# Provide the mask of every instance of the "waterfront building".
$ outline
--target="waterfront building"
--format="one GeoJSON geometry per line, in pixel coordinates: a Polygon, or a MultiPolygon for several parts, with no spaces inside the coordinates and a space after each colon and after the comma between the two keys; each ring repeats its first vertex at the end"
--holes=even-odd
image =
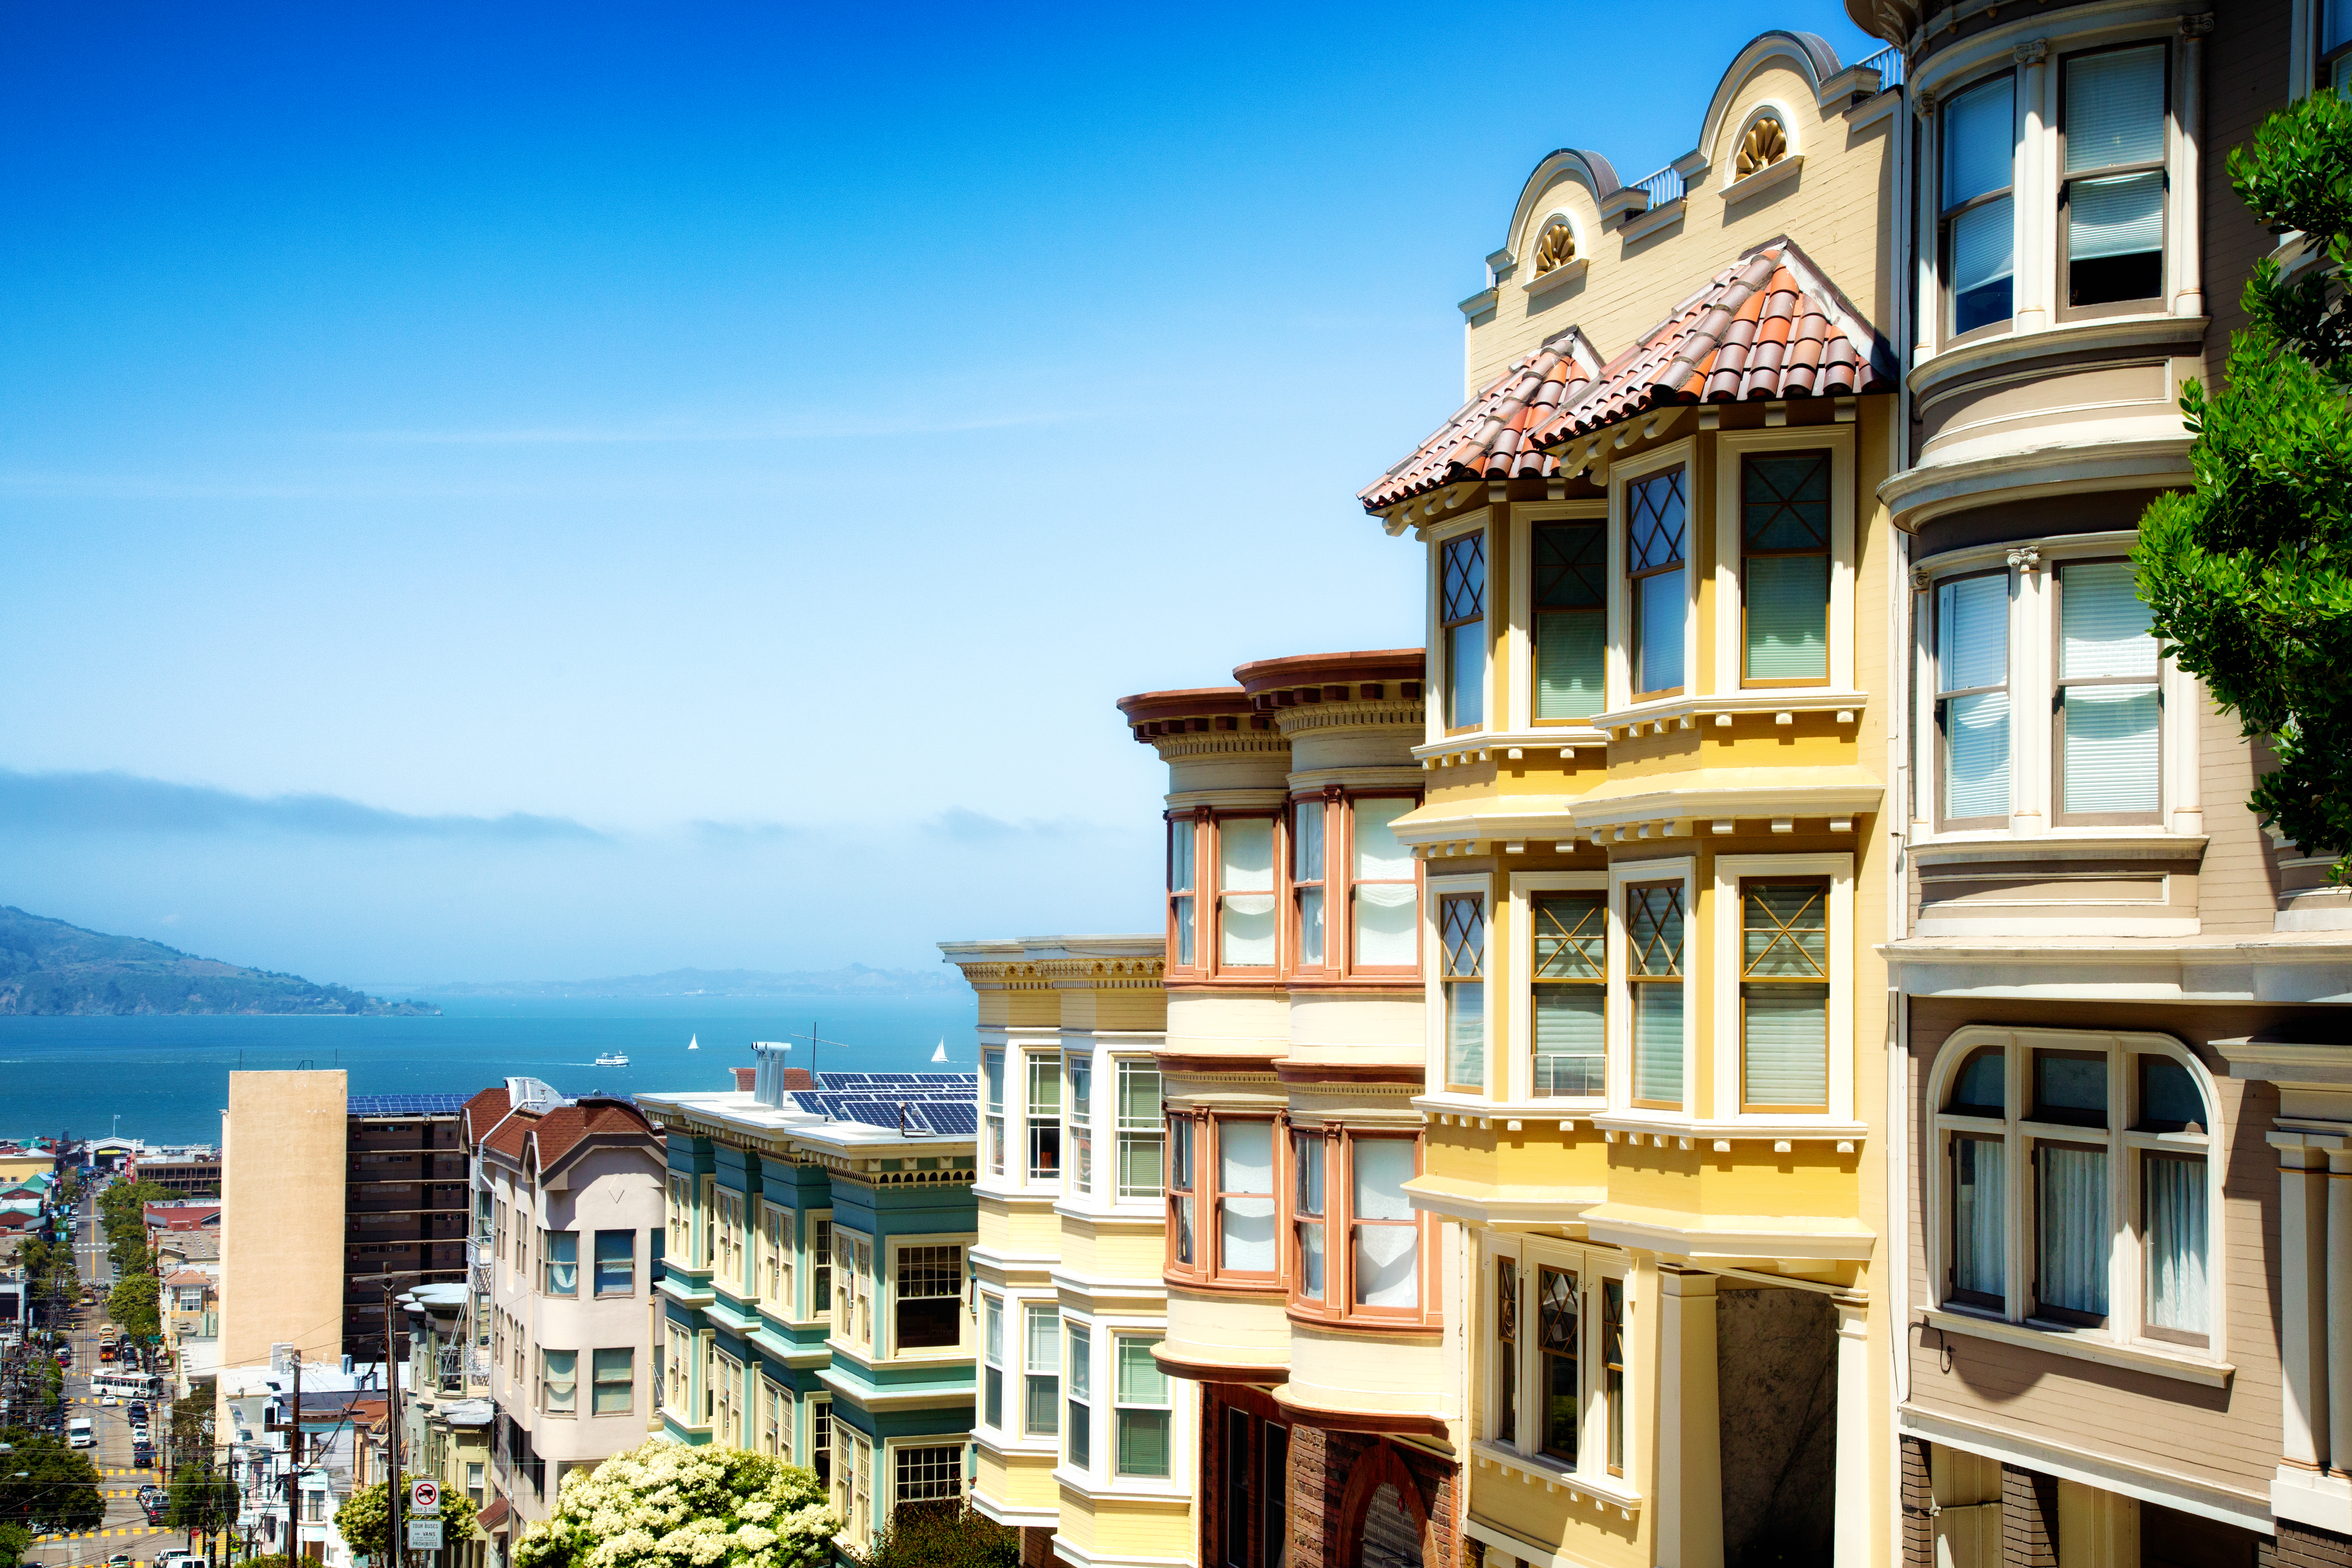
{"type": "Polygon", "coordinates": [[[1893,1127],[1903,1204],[1881,1236],[1910,1335],[1895,1369],[1906,1562],[2221,1564],[2352,1562],[2352,910],[2316,858],[2265,832],[2244,805],[2265,758],[2152,637],[2128,556],[2148,502],[2193,480],[2181,386],[2220,378],[2250,268],[2264,256],[2295,265],[2301,242],[2256,225],[2231,190],[2225,156],[2289,100],[2341,78],[2352,15],[2305,0],[1984,7],[1881,0],[1848,9],[1905,53],[1916,159],[1901,207],[1918,310],[1907,333],[1904,467],[1885,484],[1899,574],[1890,832],[1903,856],[1886,952],[1897,993],[1893,1127]]]}
{"type": "MultiPolygon", "coordinates": [[[[503,1505],[491,1531],[509,1540],[551,1513],[563,1476],[638,1446],[656,1426],[656,1268],[664,1223],[665,1142],[643,1112],[626,1100],[601,1097],[564,1098],[536,1079],[517,1077],[471,1097],[460,1111],[461,1138],[472,1162],[473,1262],[462,1279],[415,1289],[435,1342],[435,1359],[412,1358],[418,1400],[446,1426],[453,1407],[467,1417],[494,1402],[492,1485],[503,1505]]],[[[482,1484],[471,1473],[441,1477],[475,1493],[482,1484]]],[[[448,1445],[462,1447],[453,1426],[448,1445]]]]}
{"type": "Polygon", "coordinates": [[[761,1043],[733,1089],[639,1094],[636,1102],[667,1136],[668,1198],[660,1292],[664,1315],[659,1390],[662,1431],[681,1441],[749,1447],[814,1469],[844,1520],[843,1548],[861,1552],[902,1503],[954,1503],[964,1495],[978,1340],[967,1295],[967,1252],[974,1241],[972,1074],[809,1073],[787,1067],[787,1046],[761,1043]]]}
{"type": "Polygon", "coordinates": [[[980,1170],[973,1187],[978,1219],[971,1258],[981,1348],[971,1501],[980,1513],[1023,1532],[1023,1562],[1094,1568],[1134,1568],[1194,1561],[1192,1440],[1198,1402],[1153,1359],[1166,1331],[1164,1138],[1160,1060],[1165,1030],[1164,932],[1136,936],[1071,936],[940,943],[978,994],[980,1170]]]}

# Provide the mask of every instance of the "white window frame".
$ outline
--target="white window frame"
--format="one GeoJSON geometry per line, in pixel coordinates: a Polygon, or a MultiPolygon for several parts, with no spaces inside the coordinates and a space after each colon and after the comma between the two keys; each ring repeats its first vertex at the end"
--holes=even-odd
{"type": "Polygon", "coordinates": [[[1006,1345],[1006,1324],[1021,1321],[1018,1300],[997,1292],[982,1291],[978,1294],[975,1333],[974,1429],[998,1447],[1014,1446],[1009,1439],[1018,1429],[1019,1389],[1014,1372],[1006,1363],[1017,1351],[1017,1330],[1013,1347],[1006,1345]],[[986,1379],[992,1370],[999,1375],[999,1410],[992,1421],[988,1408],[986,1379]],[[994,1311],[999,1326],[998,1343],[992,1359],[986,1333],[990,1312],[994,1311]],[[1003,1425],[1007,1401],[1017,1418],[1011,1428],[1003,1425]]]}
{"type": "Polygon", "coordinates": [[[875,1238],[871,1234],[835,1225],[831,1229],[831,1243],[835,1255],[833,1282],[835,1300],[839,1301],[843,1279],[843,1267],[837,1257],[845,1240],[863,1258],[866,1267],[854,1271],[851,1299],[853,1304],[863,1298],[866,1305],[867,1336],[863,1342],[851,1337],[855,1325],[841,1321],[837,1311],[828,1335],[828,1343],[868,1362],[883,1359],[879,1322],[876,1321],[873,1260],[875,1256],[875,1238]]]}
{"type": "Polygon", "coordinates": [[[1731,129],[1721,143],[1719,194],[1731,200],[1742,199],[1745,195],[1795,171],[1783,165],[1801,165],[1803,153],[1798,116],[1788,105],[1778,100],[1767,100],[1753,105],[1731,129]],[[1787,147],[1780,160],[1744,177],[1738,173],[1738,153],[1750,129],[1760,120],[1769,116],[1780,124],[1787,147]],[[1771,175],[1771,179],[1751,186],[1745,184],[1760,174],[1771,175]]]}
{"type": "Polygon", "coordinates": [[[1020,1343],[1018,1354],[1021,1402],[1020,1432],[1024,1440],[1050,1442],[1058,1452],[1061,1439],[1062,1402],[1066,1384],[1064,1360],[1063,1332],[1057,1299],[1027,1299],[1022,1302],[1020,1343]],[[1055,1380],[1051,1430],[1036,1430],[1029,1423],[1031,1378],[1049,1375],[1055,1380]],[[1030,1363],[1033,1324],[1041,1316],[1053,1321],[1054,1369],[1049,1374],[1030,1363]]]}
{"type": "Polygon", "coordinates": [[[714,1344],[712,1348],[711,1369],[716,1395],[711,1426],[714,1439],[731,1447],[743,1447],[744,1415],[741,1406],[745,1385],[745,1364],[714,1344]]]}
{"type": "Polygon", "coordinates": [[[763,1199],[760,1203],[760,1226],[757,1234],[760,1255],[754,1266],[757,1272],[755,1297],[760,1306],[787,1319],[793,1315],[796,1279],[794,1240],[794,1212],[791,1207],[763,1199]],[[770,1252],[772,1225],[774,1230],[773,1251],[777,1276],[775,1291],[769,1290],[766,1268],[770,1252]]]}
{"type": "Polygon", "coordinates": [[[1061,1320],[1062,1354],[1062,1424],[1057,1437],[1056,1479],[1091,1491],[1098,1488],[1105,1470],[1102,1417],[1108,1400],[1101,1391],[1104,1331],[1091,1315],[1065,1309],[1061,1320]],[[1082,1467],[1074,1464],[1069,1456],[1072,1369],[1071,1335],[1074,1330],[1087,1339],[1087,1368],[1088,1388],[1087,1434],[1088,1463],[1082,1467]]]}
{"type": "Polygon", "coordinates": [[[794,1288],[808,1306],[807,1316],[799,1321],[810,1322],[830,1321],[831,1310],[830,1265],[829,1260],[830,1231],[834,1210],[829,1207],[800,1211],[797,1258],[804,1258],[807,1261],[803,1272],[807,1278],[794,1288]],[[815,1250],[816,1226],[822,1221],[827,1228],[827,1258],[820,1262],[815,1250]],[[816,1299],[814,1284],[817,1270],[821,1266],[828,1270],[826,1293],[822,1300],[816,1299]]]}
{"type": "Polygon", "coordinates": [[[1715,449],[1715,692],[1776,691],[1808,700],[1854,691],[1854,603],[1856,569],[1854,501],[1854,425],[1834,423],[1800,427],[1718,432],[1715,449]],[[1831,524],[1825,675],[1824,687],[1744,687],[1742,469],[1745,456],[1825,449],[1831,454],[1831,524]]]}
{"type": "MultiPolygon", "coordinates": [[[[1508,1016],[1515,1042],[1509,1050],[1504,1098],[1513,1105],[1524,1104],[1554,1112],[1599,1110],[1609,1105],[1608,1095],[1546,1097],[1538,1101],[1532,1092],[1532,1058],[1536,1037],[1534,1005],[1532,895],[1551,892],[1600,892],[1605,903],[1612,897],[1606,870],[1582,871],[1514,872],[1508,878],[1508,925],[1514,949],[1507,961],[1508,1016]]],[[[1615,1082],[1608,1029],[1613,1025],[1616,1005],[1604,964],[1604,1089],[1615,1082]]],[[[1613,929],[1606,937],[1612,955],[1617,942],[1613,929]]],[[[1604,906],[1604,923],[1612,917],[1604,906]]]]}
{"type": "Polygon", "coordinates": [[[910,1362],[968,1360],[973,1356],[974,1332],[972,1315],[961,1305],[966,1291],[961,1286],[956,1293],[958,1336],[955,1345],[902,1350],[896,1342],[896,1315],[899,1253],[907,1247],[951,1247],[962,1249],[966,1277],[970,1272],[970,1252],[976,1238],[970,1233],[890,1235],[883,1244],[883,1261],[887,1267],[887,1289],[877,1292],[877,1359],[910,1362]],[[883,1329],[887,1324],[887,1352],[882,1350],[883,1329]],[[878,1298],[887,1296],[887,1310],[884,1311],[878,1298]]]}
{"type": "Polygon", "coordinates": [[[1998,1327],[2000,1336],[2064,1350],[2070,1343],[2115,1346],[2129,1355],[2123,1363],[2164,1373],[2168,1363],[2196,1368],[2227,1369],[2232,1302],[2223,1176],[2231,1157],[2231,1125],[2212,1074],[2179,1039],[2158,1033],[1968,1025],[1943,1042],[1926,1075],[1924,1110],[1933,1139],[1925,1164],[1927,1268],[1930,1321],[1965,1332],[1976,1322],[1998,1327]],[[2032,1147],[2039,1140],[2105,1147],[2111,1227],[2107,1325],[2102,1328],[2049,1322],[2028,1316],[2033,1245],[2026,1210],[2032,1198],[2032,1147]],[[2205,1159],[2210,1318],[2205,1347],[2143,1336],[2144,1287],[2139,1171],[2142,1151],[2171,1149],[2205,1159]],[[1947,1300],[1943,1283],[1953,1247],[1946,1147],[1954,1132],[1973,1132],[2002,1139],[2005,1193],[2004,1308],[1999,1312],[1947,1300]],[[2036,1049],[2106,1054],[2110,1127],[2104,1131],[2031,1121],[2031,1053],[2036,1049]],[[2134,1054],[2162,1056],[2186,1068],[2212,1118],[2206,1135],[2130,1131],[2138,1090],[2129,1066],[2134,1054]],[[1952,1114],[1944,1110],[1958,1068],[1973,1052],[1986,1047],[2006,1047],[2005,1114],[2000,1120],[1952,1114]]]}
{"type": "MultiPolygon", "coordinates": [[[[1499,658],[1507,659],[1510,673],[1508,730],[1513,733],[1538,733],[1564,744],[1602,744],[1607,735],[1589,719],[1585,721],[1539,721],[1534,716],[1533,538],[1538,525],[1568,521],[1599,522],[1606,534],[1610,527],[1610,505],[1604,499],[1576,501],[1516,504],[1511,508],[1509,533],[1509,612],[1499,658]]],[[[1603,687],[1601,711],[1606,711],[1610,700],[1608,637],[1615,591],[1613,584],[1604,584],[1603,624],[1603,687]]]]}
{"type": "Polygon", "coordinates": [[[797,1439],[797,1406],[800,1403],[791,1386],[768,1376],[764,1369],[757,1379],[761,1405],[760,1428],[764,1439],[768,1405],[772,1399],[776,1402],[776,1425],[777,1448],[772,1457],[793,1463],[800,1450],[797,1439]]]}
{"type": "Polygon", "coordinates": [[[1680,856],[1630,861],[1612,859],[1608,871],[1608,1056],[1606,1068],[1607,1101],[1613,1115],[1687,1123],[1697,1119],[1694,1098],[1697,1090],[1700,947],[1696,856],[1680,856]],[[1685,1033],[1684,1098],[1680,1110],[1634,1105],[1632,1058],[1633,1012],[1629,972],[1631,947],[1624,915],[1625,889],[1630,885],[1678,880],[1683,888],[1685,934],[1683,970],[1685,1033]]]}
{"type": "Polygon", "coordinates": [[[1717,855],[1714,860],[1712,952],[1717,984],[1713,1015],[1713,1084],[1716,1120],[1727,1122],[1852,1125],[1853,1116],[1853,857],[1846,852],[1779,855],[1717,855]],[[1827,1107],[1822,1112],[1746,1112],[1742,1110],[1739,994],[1744,962],[1742,880],[1820,877],[1830,879],[1828,918],[1827,1107]]]}
{"type": "Polygon", "coordinates": [[[1703,694],[1698,652],[1700,563],[1696,559],[1703,531],[1698,489],[1696,437],[1686,437],[1611,466],[1607,474],[1609,602],[1605,713],[1612,715],[1684,702],[1703,694]],[[1626,492],[1631,485],[1675,466],[1685,469],[1685,622],[1684,683],[1679,692],[1635,703],[1631,684],[1631,596],[1627,579],[1626,492]]]}
{"type": "Polygon", "coordinates": [[[1435,745],[1448,739],[1444,710],[1444,693],[1450,671],[1442,610],[1444,547],[1450,542],[1474,531],[1486,533],[1486,582],[1485,613],[1488,647],[1482,705],[1483,721],[1477,726],[1465,729],[1463,735],[1497,729],[1494,680],[1503,650],[1496,647],[1494,624],[1497,610],[1495,590],[1495,546],[1492,508],[1481,508],[1465,516],[1432,525],[1418,531],[1427,549],[1425,602],[1427,657],[1424,698],[1425,742],[1435,745]]]}
{"type": "Polygon", "coordinates": [[[874,1479],[876,1527],[885,1526],[901,1502],[897,1491],[897,1457],[900,1450],[911,1448],[952,1448],[956,1451],[957,1499],[970,1495],[964,1455],[966,1438],[959,1433],[941,1433],[885,1438],[877,1447],[876,1463],[882,1468],[874,1479]]]}
{"type": "MultiPolygon", "coordinates": [[[[1431,961],[1423,964],[1426,1047],[1425,1098],[1486,1100],[1494,1095],[1497,1030],[1497,910],[1491,873],[1425,877],[1422,899],[1422,945],[1431,961]],[[1481,987],[1486,1035],[1485,1048],[1485,1082],[1476,1093],[1469,1094],[1449,1088],[1445,1059],[1446,1012],[1439,926],[1444,895],[1481,895],[1486,926],[1481,987]]],[[[1288,1205],[1278,1205],[1278,1220],[1288,1205]]],[[[1286,1160],[1277,1163],[1286,1170],[1286,1160]]]]}
{"type": "Polygon", "coordinates": [[[711,1264],[713,1284],[739,1302],[757,1300],[757,1289],[747,1289],[744,1237],[751,1194],[719,1182],[713,1188],[711,1264]]]}
{"type": "Polygon", "coordinates": [[[1477,1278],[1480,1295],[1473,1315],[1479,1341],[1472,1369],[1483,1407],[1475,1429],[1474,1447],[1538,1474],[1574,1479],[1579,1489],[1629,1503],[1639,1500],[1642,1481],[1641,1380],[1636,1372],[1635,1278],[1630,1256],[1620,1250],[1553,1240],[1531,1234],[1482,1232],[1477,1278]],[[1577,1463],[1571,1468],[1542,1451],[1538,1268],[1569,1268],[1576,1274],[1579,1301],[1579,1422],[1577,1463]],[[1624,1465],[1621,1475],[1608,1471],[1606,1384],[1602,1368],[1602,1281],[1622,1283],[1626,1363],[1623,1380],[1624,1465]],[[1495,1303],[1497,1259],[1514,1263],[1518,1297],[1516,1434],[1507,1444],[1496,1436],[1500,1388],[1495,1303]]]}
{"type": "MultiPolygon", "coordinates": [[[[1166,1080],[1154,1056],[1114,1049],[1109,1055],[1097,1059],[1109,1067],[1108,1097],[1111,1169],[1097,1182],[1097,1196],[1107,1208],[1140,1210],[1158,1217],[1164,1212],[1168,1168],[1168,1136],[1166,1129],[1166,1080]],[[1147,1195],[1128,1195],[1120,1184],[1120,1139],[1128,1133],[1155,1137],[1160,1149],[1162,1175],[1159,1189],[1147,1195]],[[1149,1127],[1122,1128],[1119,1118],[1119,1079],[1123,1070],[1130,1067],[1148,1068],[1161,1078],[1160,1108],[1149,1127]]],[[[1099,1079],[1096,1093],[1098,1106],[1107,1101],[1099,1079]]],[[[1105,1120],[1098,1110],[1098,1124],[1105,1120]]]]}

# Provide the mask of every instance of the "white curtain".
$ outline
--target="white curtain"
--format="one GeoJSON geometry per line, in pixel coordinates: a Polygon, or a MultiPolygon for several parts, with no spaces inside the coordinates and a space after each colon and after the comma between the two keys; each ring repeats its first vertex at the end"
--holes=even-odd
{"type": "Polygon", "coordinates": [[[1276,1268],[1275,1204],[1272,1183],[1272,1123],[1264,1121],[1223,1121],[1219,1124],[1220,1199],[1222,1268],[1254,1272],[1273,1272],[1276,1268]]]}
{"type": "Polygon", "coordinates": [[[1272,965],[1276,961],[1273,826],[1270,818],[1229,818],[1219,823],[1220,864],[1219,870],[1223,909],[1220,944],[1220,963],[1236,965],[1272,965]]]}
{"type": "Polygon", "coordinates": [[[1355,889],[1355,963],[1360,965],[1410,966],[1415,962],[1418,932],[1416,889],[1409,883],[1361,885],[1355,889]]]}
{"type": "Polygon", "coordinates": [[[2207,1269],[2207,1166],[2204,1158],[2150,1153],[2145,1157],[2145,1193],[2147,1263],[2147,1324],[2152,1328],[2201,1334],[2210,1333],[2210,1291],[2207,1269]]]}
{"type": "Polygon", "coordinates": [[[2104,1150],[2043,1144],[2038,1152],[2041,1176],[2038,1212],[2039,1252],[2039,1297],[2042,1304],[2102,1317],[2108,1310],[2108,1274],[2111,1237],[2108,1212],[2107,1156],[2104,1150]]]}
{"type": "MultiPolygon", "coordinates": [[[[1356,1298],[1360,1305],[1409,1309],[1418,1304],[1418,1225],[1374,1225],[1355,1227],[1356,1298]]],[[[1404,1139],[1364,1139],[1353,1143],[1353,1198],[1358,1220],[1409,1221],[1414,1217],[1404,1184],[1414,1174],[1414,1143],[1404,1139]]]]}
{"type": "Polygon", "coordinates": [[[1415,863],[1394,832],[1394,822],[1412,809],[1414,803],[1407,797],[1380,797],[1358,801],[1353,806],[1353,839],[1354,876],[1360,880],[1410,880],[1415,876],[1415,863]]]}
{"type": "Polygon", "coordinates": [[[1961,1135],[1954,1138],[1955,1197],[1954,1201],[1953,1282],[1956,1289],[2001,1299],[2005,1291],[2006,1183],[2005,1145],[2001,1140],[1961,1135]]]}

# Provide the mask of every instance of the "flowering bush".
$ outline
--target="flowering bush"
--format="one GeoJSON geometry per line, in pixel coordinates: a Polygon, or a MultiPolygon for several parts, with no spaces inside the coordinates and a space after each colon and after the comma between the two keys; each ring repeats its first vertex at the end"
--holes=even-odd
{"type": "Polygon", "coordinates": [[[826,1502],[812,1471],[742,1449],[691,1447],[657,1436],[587,1471],[572,1471],[562,1483],[554,1514],[528,1530],[514,1548],[514,1568],[814,1568],[831,1558],[831,1539],[842,1524],[826,1502]]]}

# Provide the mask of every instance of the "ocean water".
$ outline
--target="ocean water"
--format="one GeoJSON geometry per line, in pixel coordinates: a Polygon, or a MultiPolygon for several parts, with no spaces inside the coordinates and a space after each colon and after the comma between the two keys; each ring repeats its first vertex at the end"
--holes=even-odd
{"type": "Polygon", "coordinates": [[[567,1094],[730,1089],[728,1068],[751,1065],[751,1042],[815,1033],[829,1044],[794,1043],[793,1062],[824,1070],[975,1070],[975,999],[950,992],[936,997],[810,996],[765,998],[539,999],[429,998],[444,1014],[426,1017],[0,1017],[0,1140],[38,1133],[142,1138],[152,1143],[216,1143],[233,1069],[342,1068],[352,1094],[418,1092],[471,1093],[511,1075],[537,1076],[567,1094]],[[627,1068],[595,1068],[594,1058],[617,1050],[632,1058],[627,1068]],[[929,1060],[943,1038],[950,1059],[944,1068],[929,1060]]]}

